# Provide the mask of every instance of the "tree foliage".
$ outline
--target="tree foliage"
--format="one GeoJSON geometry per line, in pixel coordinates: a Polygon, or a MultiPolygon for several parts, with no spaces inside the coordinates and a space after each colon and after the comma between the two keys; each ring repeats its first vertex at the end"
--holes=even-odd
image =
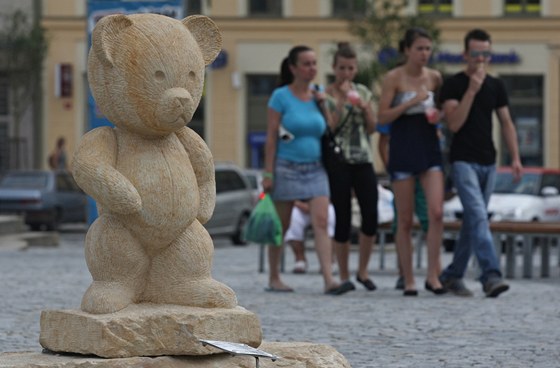
{"type": "Polygon", "coordinates": [[[397,65],[401,60],[402,56],[398,53],[400,40],[404,37],[406,30],[412,27],[423,27],[433,38],[433,44],[436,49],[439,43],[440,32],[433,19],[420,15],[406,15],[406,9],[409,4],[409,0],[370,0],[368,4],[365,17],[350,19],[350,32],[358,37],[370,57],[359,61],[360,65],[356,81],[372,87],[377,98],[376,90],[381,79],[386,72],[397,65]]]}
{"type": "Polygon", "coordinates": [[[8,87],[10,99],[10,112],[13,118],[14,126],[14,137],[19,138],[19,128],[23,115],[32,102],[40,82],[43,61],[47,51],[47,41],[43,28],[38,24],[29,20],[27,14],[20,10],[16,10],[13,14],[2,14],[2,26],[0,30],[0,71],[4,74],[8,87]]]}

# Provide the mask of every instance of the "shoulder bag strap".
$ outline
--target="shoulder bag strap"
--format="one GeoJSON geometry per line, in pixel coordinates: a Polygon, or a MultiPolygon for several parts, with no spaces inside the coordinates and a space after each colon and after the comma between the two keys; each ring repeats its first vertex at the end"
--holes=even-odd
{"type": "Polygon", "coordinates": [[[349,118],[353,112],[353,110],[354,106],[351,106],[345,118],[342,123],[338,125],[332,133],[333,137],[334,137],[341,131],[343,127],[349,119],[349,118]]]}

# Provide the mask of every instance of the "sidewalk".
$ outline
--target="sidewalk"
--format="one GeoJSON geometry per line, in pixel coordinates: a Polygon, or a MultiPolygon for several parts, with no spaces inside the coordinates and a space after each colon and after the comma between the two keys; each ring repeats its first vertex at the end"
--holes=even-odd
{"type": "MultiPolygon", "coordinates": [[[[473,298],[461,298],[448,295],[437,297],[422,289],[426,267],[417,271],[418,298],[404,298],[401,292],[393,289],[396,277],[394,252],[386,254],[386,270],[380,271],[377,253],[373,255],[370,268],[378,290],[368,293],[357,283],[357,290],[342,296],[327,296],[322,293],[323,286],[314,252],[307,251],[311,271],[305,275],[285,274],[284,281],[296,289],[296,293],[266,293],[263,288],[267,285],[267,273],[257,273],[258,246],[234,247],[224,240],[215,240],[214,277],[226,283],[236,291],[240,305],[258,314],[262,324],[264,339],[270,341],[307,341],[330,344],[343,353],[354,368],[389,367],[558,367],[560,363],[560,279],[558,267],[553,267],[551,279],[510,280],[511,290],[496,299],[485,299],[480,286],[474,279],[473,268],[465,282],[476,293],[473,298]]],[[[61,233],[60,247],[54,248],[31,247],[24,252],[0,247],[0,351],[39,351],[39,317],[41,310],[78,308],[81,298],[91,279],[83,255],[83,232],[61,233]]],[[[293,261],[289,252],[286,259],[286,270],[291,270],[293,261]]],[[[351,252],[351,269],[355,270],[357,253],[351,252]]],[[[444,266],[451,256],[444,253],[444,266]]]]}

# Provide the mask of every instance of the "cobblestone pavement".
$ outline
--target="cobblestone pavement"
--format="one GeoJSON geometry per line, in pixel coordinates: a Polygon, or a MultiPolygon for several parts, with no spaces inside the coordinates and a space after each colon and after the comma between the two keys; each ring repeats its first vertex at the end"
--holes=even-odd
{"type": "MultiPolygon", "coordinates": [[[[417,282],[420,292],[418,298],[404,298],[399,291],[393,289],[396,278],[394,253],[388,252],[386,262],[388,270],[379,270],[379,257],[374,253],[370,268],[379,290],[370,293],[357,284],[357,290],[342,296],[327,296],[322,294],[322,285],[315,254],[309,250],[310,272],[305,275],[284,274],[285,281],[296,289],[295,293],[264,293],[268,275],[257,273],[258,246],[235,247],[225,240],[215,240],[214,277],[236,290],[240,305],[260,315],[265,341],[308,341],[332,345],[343,354],[354,368],[381,367],[560,367],[560,279],[556,255],[551,279],[510,279],[511,290],[496,299],[485,299],[480,286],[474,279],[474,269],[470,269],[467,285],[475,291],[474,298],[460,298],[449,295],[437,297],[421,289],[425,269],[417,270],[417,282]]],[[[0,245],[0,352],[39,351],[39,318],[41,310],[78,308],[83,293],[91,280],[83,255],[83,231],[61,233],[61,246],[54,248],[33,247],[21,252],[0,245]]],[[[352,251],[351,264],[355,269],[357,253],[352,251]]],[[[292,262],[290,254],[287,258],[287,269],[291,270],[292,262]]],[[[444,266],[449,261],[450,255],[444,253],[444,266]]]]}

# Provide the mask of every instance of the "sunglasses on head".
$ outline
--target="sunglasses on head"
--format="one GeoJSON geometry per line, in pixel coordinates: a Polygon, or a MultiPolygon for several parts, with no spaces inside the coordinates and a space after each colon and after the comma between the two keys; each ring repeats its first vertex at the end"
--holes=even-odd
{"type": "Polygon", "coordinates": [[[482,56],[485,58],[487,58],[491,56],[491,51],[486,50],[482,51],[478,51],[473,50],[469,51],[469,56],[473,58],[477,58],[481,56],[482,56]]]}

